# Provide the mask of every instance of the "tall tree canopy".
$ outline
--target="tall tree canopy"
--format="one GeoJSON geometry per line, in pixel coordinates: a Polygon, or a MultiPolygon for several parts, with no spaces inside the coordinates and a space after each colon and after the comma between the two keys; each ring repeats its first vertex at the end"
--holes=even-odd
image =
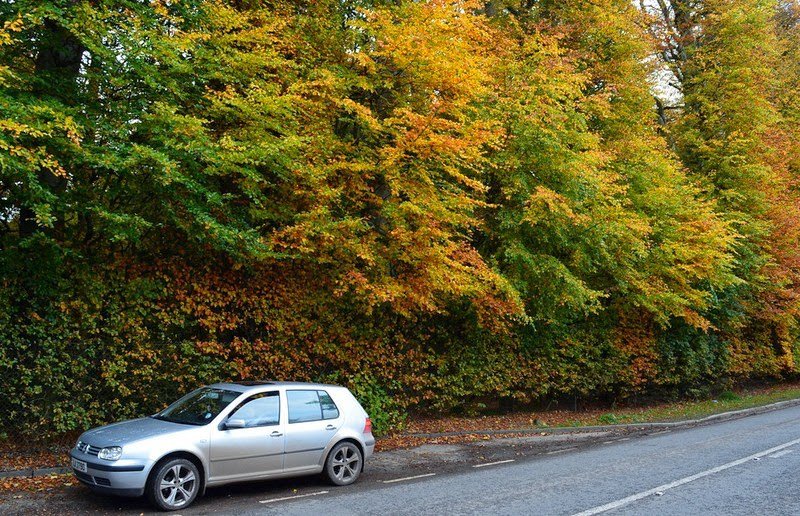
{"type": "Polygon", "coordinates": [[[389,424],[406,407],[460,409],[496,397],[618,396],[794,373],[798,345],[800,201],[798,194],[800,17],[797,3],[762,0],[665,0],[636,6],[625,0],[302,1],[21,0],[0,3],[0,245],[0,373],[11,378],[9,397],[19,400],[3,420],[57,432],[155,408],[161,400],[200,382],[239,377],[311,379],[347,383],[389,424]]]}

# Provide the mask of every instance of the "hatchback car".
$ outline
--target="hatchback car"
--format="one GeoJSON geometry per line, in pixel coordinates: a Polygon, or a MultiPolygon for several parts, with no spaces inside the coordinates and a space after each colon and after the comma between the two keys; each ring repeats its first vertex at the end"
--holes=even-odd
{"type": "Polygon", "coordinates": [[[96,491],[125,496],[147,496],[154,505],[163,510],[174,510],[186,508],[208,487],[249,480],[268,479],[323,473],[334,485],[347,485],[356,481],[375,446],[369,417],[354,396],[345,387],[320,384],[281,382],[217,383],[197,389],[152,416],[103,426],[83,433],[70,453],[72,470],[79,480],[96,491]]]}

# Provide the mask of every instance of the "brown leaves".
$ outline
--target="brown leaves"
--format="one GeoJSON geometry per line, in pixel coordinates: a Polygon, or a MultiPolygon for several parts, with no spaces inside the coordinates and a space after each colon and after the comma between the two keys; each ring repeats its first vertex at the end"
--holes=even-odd
{"type": "MultiPolygon", "coordinates": [[[[59,475],[53,475],[33,477],[16,477],[0,479],[0,496],[3,496],[7,493],[32,492],[44,492],[51,491],[62,488],[73,488],[79,483],[72,474],[61,474],[59,475]]],[[[14,497],[20,497],[19,494],[14,497]]]]}

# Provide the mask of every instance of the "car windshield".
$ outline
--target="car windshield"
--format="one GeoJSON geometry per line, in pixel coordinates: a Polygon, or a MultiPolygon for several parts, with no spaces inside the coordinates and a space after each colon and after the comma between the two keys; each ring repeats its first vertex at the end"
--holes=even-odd
{"type": "Polygon", "coordinates": [[[219,413],[242,393],[218,388],[204,387],[190,393],[172,404],[162,411],[152,416],[153,418],[177,423],[195,425],[205,425],[215,418],[219,413]]]}

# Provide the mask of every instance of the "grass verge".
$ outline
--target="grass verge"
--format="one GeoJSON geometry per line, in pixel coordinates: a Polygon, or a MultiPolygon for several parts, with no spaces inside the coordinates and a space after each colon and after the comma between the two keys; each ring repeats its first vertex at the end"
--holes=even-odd
{"type": "Polygon", "coordinates": [[[612,410],[605,408],[596,408],[577,412],[570,410],[528,411],[501,415],[490,415],[474,417],[452,417],[418,418],[410,420],[405,434],[494,431],[528,429],[555,427],[575,427],[601,425],[664,422],[697,419],[715,414],[736,410],[761,406],[777,402],[800,398],[800,382],[764,388],[724,392],[713,399],[662,403],[640,407],[622,407],[612,410]]]}
{"type": "Polygon", "coordinates": [[[698,401],[684,401],[637,409],[625,409],[607,412],[595,417],[577,419],[568,426],[647,423],[658,422],[669,422],[698,419],[709,416],[726,412],[762,406],[778,402],[796,399],[800,398],[800,384],[753,392],[736,392],[728,391],[713,399],[698,401]]]}

